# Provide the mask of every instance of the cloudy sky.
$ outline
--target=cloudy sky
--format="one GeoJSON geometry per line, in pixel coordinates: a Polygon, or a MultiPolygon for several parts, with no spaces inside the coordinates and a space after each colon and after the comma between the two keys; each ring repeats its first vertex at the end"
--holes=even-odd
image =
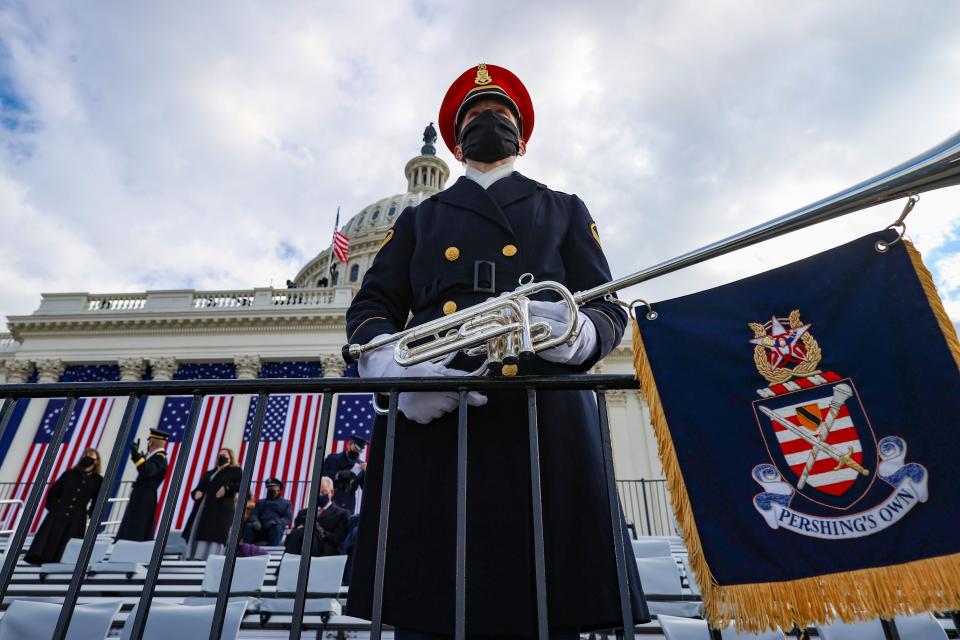
{"type": "MultiPolygon", "coordinates": [[[[403,165],[419,151],[421,130],[436,114],[447,85],[466,68],[484,61],[508,67],[523,78],[535,100],[537,127],[519,170],[559,190],[580,194],[599,224],[614,276],[627,274],[824,197],[893,166],[960,130],[960,2],[922,2],[594,2],[432,1],[353,3],[258,1],[69,2],[0,0],[0,316],[31,313],[44,292],[117,292],[180,288],[217,289],[280,285],[329,242],[336,207],[351,215],[374,200],[404,190],[403,165]]],[[[893,203],[757,246],[639,287],[634,293],[655,300],[694,291],[776,266],[879,229],[895,219],[901,205],[893,203]]],[[[956,187],[925,195],[908,221],[909,234],[924,253],[955,321],[960,317],[960,191],[956,187]]],[[[463,171],[444,148],[440,151],[457,176],[463,171]]]]}

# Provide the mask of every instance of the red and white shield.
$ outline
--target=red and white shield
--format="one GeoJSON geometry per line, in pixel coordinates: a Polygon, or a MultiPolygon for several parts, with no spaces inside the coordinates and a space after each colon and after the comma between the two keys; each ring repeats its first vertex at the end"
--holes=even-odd
{"type": "MultiPolygon", "coordinates": [[[[829,495],[840,496],[850,489],[858,477],[857,471],[848,467],[837,468],[837,461],[818,449],[806,482],[808,486],[829,495]]],[[[816,436],[819,426],[829,413],[831,397],[826,396],[777,408],[775,412],[786,420],[816,436]]],[[[787,465],[799,481],[803,475],[814,448],[811,443],[782,425],[772,422],[772,426],[787,465]]],[[[845,453],[852,449],[852,459],[859,464],[863,464],[863,447],[846,405],[842,406],[826,439],[826,443],[845,453]]]]}

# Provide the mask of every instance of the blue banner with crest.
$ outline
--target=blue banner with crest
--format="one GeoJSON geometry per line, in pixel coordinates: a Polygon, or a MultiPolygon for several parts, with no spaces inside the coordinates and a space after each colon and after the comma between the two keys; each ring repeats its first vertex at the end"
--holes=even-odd
{"type": "Polygon", "coordinates": [[[636,310],[635,365],[651,412],[674,505],[702,589],[707,616],[717,624],[733,620],[743,629],[802,626],[838,617],[847,620],[933,609],[960,609],[960,477],[953,467],[960,448],[960,343],[916,250],[889,231],[867,236],[796,263],[714,289],[655,304],[655,315],[645,307],[636,310]]]}

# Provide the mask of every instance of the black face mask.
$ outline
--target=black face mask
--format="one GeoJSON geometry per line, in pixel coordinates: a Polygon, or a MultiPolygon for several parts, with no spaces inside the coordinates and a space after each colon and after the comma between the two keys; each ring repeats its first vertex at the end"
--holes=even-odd
{"type": "Polygon", "coordinates": [[[359,456],[359,452],[351,450],[350,449],[347,453],[347,457],[351,460],[356,460],[359,456]]]}
{"type": "Polygon", "coordinates": [[[274,499],[278,497],[279,495],[279,491],[274,489],[271,489],[267,491],[267,497],[270,499],[274,499]]]}
{"type": "Polygon", "coordinates": [[[94,458],[90,456],[84,456],[80,459],[79,463],[81,467],[85,468],[93,466],[95,462],[94,458]]]}
{"type": "Polygon", "coordinates": [[[459,141],[465,158],[481,162],[493,162],[519,154],[519,133],[516,127],[510,120],[490,109],[483,111],[462,128],[459,141]]]}
{"type": "Polygon", "coordinates": [[[328,494],[319,494],[318,499],[318,504],[321,508],[325,508],[329,503],[330,498],[328,494]]]}
{"type": "Polygon", "coordinates": [[[218,461],[218,465],[221,466],[228,464],[229,460],[229,457],[225,455],[219,455],[217,461],[218,461]]]}

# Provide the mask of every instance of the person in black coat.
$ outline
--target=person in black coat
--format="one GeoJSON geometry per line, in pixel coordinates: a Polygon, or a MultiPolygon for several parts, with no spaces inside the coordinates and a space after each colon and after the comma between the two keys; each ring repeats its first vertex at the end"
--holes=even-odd
{"type": "MultiPolygon", "coordinates": [[[[324,476],[321,481],[321,488],[318,497],[318,509],[311,555],[316,556],[322,556],[341,555],[341,548],[349,532],[350,513],[335,503],[334,498],[335,493],[334,484],[331,478],[324,476]]],[[[307,509],[302,509],[294,521],[295,527],[287,536],[284,546],[287,553],[300,554],[303,546],[304,525],[306,521],[307,509]]]]}
{"type": "Polygon", "coordinates": [[[184,529],[184,536],[188,543],[188,553],[191,559],[204,560],[210,555],[223,553],[231,525],[242,474],[240,467],[236,465],[234,452],[228,448],[224,448],[219,451],[216,467],[205,472],[190,494],[195,503],[184,529]]]}
{"type": "Polygon", "coordinates": [[[145,456],[139,449],[139,440],[132,442],[130,450],[131,459],[137,470],[137,477],[133,484],[126,509],[116,535],[116,540],[148,541],[154,539],[154,530],[157,502],[157,493],[164,480],[167,468],[165,445],[171,435],[158,429],[151,429],[147,444],[147,452],[145,456]]]}
{"type": "Polygon", "coordinates": [[[67,470],[53,483],[48,492],[45,505],[48,512],[40,526],[25,557],[26,562],[37,565],[59,561],[70,538],[83,538],[89,515],[102,483],[102,476],[100,470],[100,455],[96,449],[88,448],[75,466],[67,470]]]}
{"type": "Polygon", "coordinates": [[[284,532],[291,523],[293,518],[291,502],[282,496],[283,488],[283,482],[276,478],[269,478],[265,483],[267,491],[266,497],[257,501],[244,526],[243,540],[248,543],[265,542],[270,546],[277,546],[281,544],[284,532]]]}
{"type": "MultiPolygon", "coordinates": [[[[443,317],[515,288],[523,274],[532,274],[535,281],[557,281],[572,291],[586,290],[612,280],[595,222],[579,197],[555,191],[514,171],[513,162],[525,152],[534,119],[529,95],[511,71],[491,65],[480,65],[465,72],[446,93],[438,124],[447,146],[466,166],[466,175],[445,190],[402,212],[387,235],[347,313],[347,339],[356,345],[443,317]]],[[[579,632],[623,626],[597,404],[589,391],[539,391],[536,398],[543,511],[548,621],[551,637],[577,637],[579,632]]],[[[428,634],[453,634],[456,590],[457,392],[402,392],[399,397],[381,619],[395,628],[397,640],[428,634]]],[[[520,390],[468,394],[466,600],[467,636],[532,637],[537,633],[527,395],[520,390]]],[[[520,374],[559,375],[586,372],[619,344],[629,318],[616,303],[600,298],[586,303],[576,312],[577,334],[567,342],[519,363],[520,374]]],[[[346,615],[371,619],[387,418],[379,415],[373,429],[346,615]]],[[[449,362],[399,366],[393,360],[393,343],[360,357],[360,377],[463,375],[478,369],[484,358],[459,353],[449,362]]],[[[561,332],[570,313],[554,296],[542,292],[530,303],[531,319],[561,332]]],[[[622,544],[635,623],[649,620],[630,544],[622,544]]],[[[517,364],[504,362],[500,375],[517,375],[517,364]]]]}
{"type": "Polygon", "coordinates": [[[328,455],[322,465],[322,475],[333,479],[336,504],[345,509],[351,514],[356,512],[356,492],[363,487],[365,476],[366,463],[359,460],[360,455],[367,444],[366,440],[360,436],[352,435],[346,449],[340,452],[328,455]]]}

